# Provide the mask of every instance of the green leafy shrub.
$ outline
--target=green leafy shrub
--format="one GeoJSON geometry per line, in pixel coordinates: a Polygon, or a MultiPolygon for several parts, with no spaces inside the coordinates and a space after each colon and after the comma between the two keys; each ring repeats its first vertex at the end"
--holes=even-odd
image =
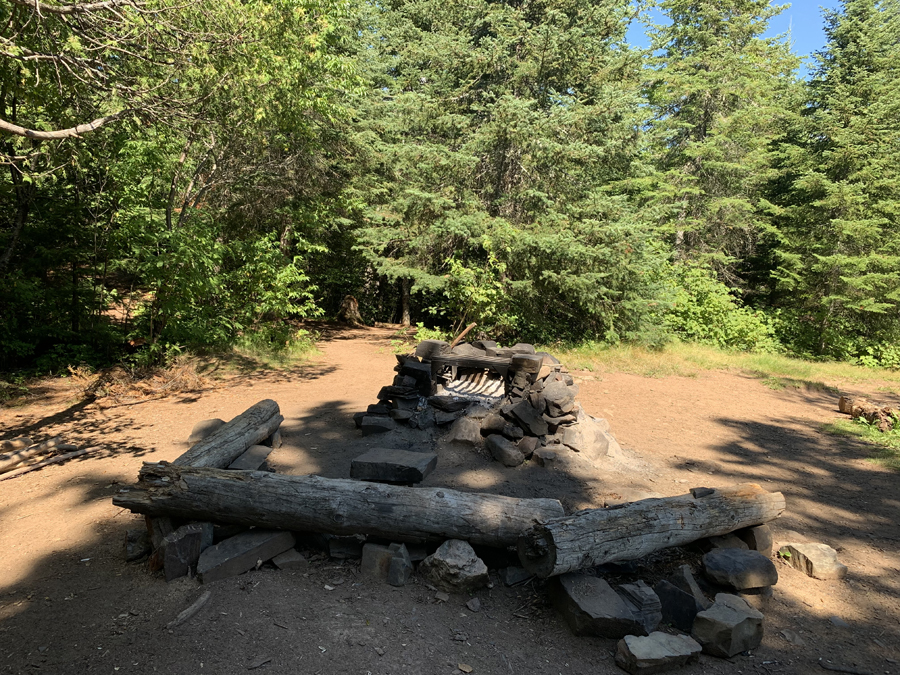
{"type": "Polygon", "coordinates": [[[687,340],[745,351],[774,352],[780,348],[775,336],[774,326],[765,314],[742,305],[707,267],[691,264],[683,264],[672,267],[672,305],[665,315],[665,324],[676,334],[687,340]]]}

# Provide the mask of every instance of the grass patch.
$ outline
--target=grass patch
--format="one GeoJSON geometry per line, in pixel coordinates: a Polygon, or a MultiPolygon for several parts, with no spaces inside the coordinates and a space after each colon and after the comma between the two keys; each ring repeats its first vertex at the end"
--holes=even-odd
{"type": "Polygon", "coordinates": [[[779,354],[732,352],[709,346],[687,343],[676,343],[659,350],[655,350],[629,345],[607,347],[590,343],[555,352],[570,368],[601,372],[622,372],[648,377],[687,376],[692,378],[705,371],[722,370],[742,372],[761,379],[765,385],[773,389],[796,388],[831,391],[845,384],[868,385],[888,393],[900,394],[900,371],[890,369],[865,367],[841,362],[819,362],[800,359],[779,354]]]}
{"type": "Polygon", "coordinates": [[[823,431],[833,435],[855,438],[875,447],[877,453],[870,459],[896,471],[900,471],[900,430],[895,429],[885,433],[881,432],[876,428],[866,423],[852,420],[841,420],[823,425],[823,431]]]}

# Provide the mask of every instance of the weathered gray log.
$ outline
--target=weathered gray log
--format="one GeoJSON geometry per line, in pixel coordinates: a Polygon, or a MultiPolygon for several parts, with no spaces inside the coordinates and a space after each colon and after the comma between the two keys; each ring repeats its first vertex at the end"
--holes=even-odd
{"type": "Polygon", "coordinates": [[[741,528],[761,524],[777,518],[786,507],[782,493],[769,493],[756,484],[742,484],[736,486],[716,489],[696,488],[689,495],[636,501],[614,509],[592,509],[538,524],[523,534],[518,543],[518,551],[523,567],[535,575],[545,578],[610,562],[635,559],[664,548],[683,545],[704,537],[726,534],[741,528]]]}
{"type": "Polygon", "coordinates": [[[226,468],[252,445],[257,445],[274,433],[283,421],[278,404],[270,398],[257,403],[221,427],[211,435],[192,446],[189,450],[176,459],[173,463],[180,466],[226,468]]]}
{"type": "Polygon", "coordinates": [[[412,488],[313,476],[290,476],[264,472],[224,470],[170,465],[163,463],[144,463],[137,485],[113,497],[114,505],[152,516],[166,516],[295,531],[376,535],[395,540],[398,536],[437,540],[464,539],[473,543],[500,546],[512,545],[530,525],[562,516],[565,511],[556,499],[521,499],[492,495],[464,493],[444,488],[412,488]]]}

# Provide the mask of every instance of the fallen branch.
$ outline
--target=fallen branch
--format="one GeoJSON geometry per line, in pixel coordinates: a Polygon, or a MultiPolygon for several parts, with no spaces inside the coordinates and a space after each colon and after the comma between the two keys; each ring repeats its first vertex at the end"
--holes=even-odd
{"type": "Polygon", "coordinates": [[[477,324],[476,322],[472,322],[451,342],[450,347],[451,350],[459,344],[462,340],[477,324]]]}
{"type": "Polygon", "coordinates": [[[180,613],[178,615],[175,619],[167,624],[166,628],[170,630],[184,623],[194,616],[204,606],[211,596],[211,591],[207,590],[191,605],[180,613]]]}
{"type": "Polygon", "coordinates": [[[96,448],[87,448],[57,456],[27,467],[10,472],[0,476],[0,481],[9,480],[31,472],[52,464],[60,463],[83,455],[96,448]]]}
{"type": "Polygon", "coordinates": [[[850,667],[829,664],[824,661],[820,660],[819,664],[823,669],[835,672],[848,673],[852,675],[873,675],[871,672],[850,667]]]}

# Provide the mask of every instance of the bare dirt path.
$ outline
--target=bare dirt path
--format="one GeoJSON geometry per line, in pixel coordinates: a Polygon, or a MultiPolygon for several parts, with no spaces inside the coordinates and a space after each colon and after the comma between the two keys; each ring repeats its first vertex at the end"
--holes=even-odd
{"type": "MultiPolygon", "coordinates": [[[[476,673],[612,673],[613,640],[574,638],[546,601],[541,584],[478,591],[484,609],[476,615],[465,609],[466,596],[439,603],[421,583],[395,589],[360,582],[355,564],[314,557],[307,571],[262,570],[211,584],[212,599],[194,619],[170,632],[165,625],[201,593],[197,583],[186,579],[168,585],[139,565],[122,562],[123,533],[138,519],[111,506],[110,496],[133,480],[142,461],[174,459],[187,448],[185,441],[195,421],[211,417],[231,418],[261,398],[274,398],[282,407],[284,446],[271,456],[279,472],[347,477],[350,460],[370,442],[356,433],[350,415],[373,402],[379,389],[393,378],[390,330],[331,330],[324,333],[320,355],[295,370],[255,373],[206,392],[115,406],[80,401],[75,391],[58,384],[31,405],[0,410],[0,438],[28,433],[39,440],[59,433],[81,446],[100,446],[87,458],[0,483],[0,672],[239,673],[269,658],[258,670],[279,673],[459,673],[458,663],[471,665],[476,673]]],[[[820,423],[838,418],[835,396],[827,392],[767,389],[757,379],[716,371],[693,378],[648,379],[629,375],[579,373],[581,402],[589,413],[608,418],[629,459],[626,464],[578,477],[529,464],[507,470],[478,453],[444,457],[428,483],[522,495],[555,496],[571,509],[598,504],[618,489],[631,487],[670,495],[691,487],[753,481],[785,493],[789,510],[777,525],[834,546],[851,571],[846,582],[814,581],[779,563],[780,580],[766,614],[766,639],[758,651],[726,661],[706,657],[685,673],[822,673],[818,658],[872,673],[900,673],[900,497],[898,476],[868,461],[866,446],[820,433],[820,423]],[[802,645],[786,641],[782,630],[795,631],[802,645]],[[850,626],[834,626],[834,615],[850,626]]]]}

